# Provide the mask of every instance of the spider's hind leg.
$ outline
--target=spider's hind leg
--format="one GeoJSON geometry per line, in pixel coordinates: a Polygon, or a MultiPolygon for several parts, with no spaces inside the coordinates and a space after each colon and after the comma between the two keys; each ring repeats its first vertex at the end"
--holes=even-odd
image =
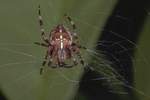
{"type": "Polygon", "coordinates": [[[45,59],[42,64],[42,67],[40,69],[40,76],[43,72],[43,70],[45,65],[47,61],[48,55],[48,51],[47,51],[44,59],[45,59]]]}
{"type": "Polygon", "coordinates": [[[79,60],[80,58],[80,62],[84,67],[85,65],[85,63],[81,55],[82,54],[78,54],[79,60]]]}

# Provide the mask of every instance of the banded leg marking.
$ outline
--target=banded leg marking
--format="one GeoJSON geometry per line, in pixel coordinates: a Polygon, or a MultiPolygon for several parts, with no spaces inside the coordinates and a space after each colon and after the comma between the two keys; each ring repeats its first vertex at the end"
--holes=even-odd
{"type": "Polygon", "coordinates": [[[45,31],[43,27],[43,20],[41,14],[40,6],[39,4],[38,11],[38,19],[39,21],[41,34],[42,40],[46,42],[47,43],[49,43],[48,39],[46,37],[45,31]]]}

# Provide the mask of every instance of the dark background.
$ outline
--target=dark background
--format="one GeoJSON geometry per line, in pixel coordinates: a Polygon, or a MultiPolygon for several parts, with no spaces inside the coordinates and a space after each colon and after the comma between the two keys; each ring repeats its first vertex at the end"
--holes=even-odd
{"type": "MultiPolygon", "coordinates": [[[[101,36],[99,37],[99,41],[111,41],[113,42],[105,45],[111,45],[113,46],[98,46],[97,49],[100,50],[109,52],[107,54],[106,52],[107,59],[114,63],[113,64],[113,65],[116,70],[129,82],[129,85],[133,86],[134,77],[133,68],[132,57],[134,56],[134,52],[136,48],[135,46],[138,44],[138,40],[140,36],[140,33],[147,15],[147,13],[145,9],[147,9],[149,5],[150,4],[148,0],[119,0],[119,1],[116,6],[112,13],[112,14],[108,19],[101,36]],[[126,48],[130,48],[130,49],[121,53],[117,52],[123,49],[120,46],[120,45],[126,48]],[[116,61],[111,55],[108,54],[111,54],[115,56],[120,61],[116,61]],[[118,42],[114,45],[111,44],[118,42]],[[113,34],[116,33],[118,34],[113,34]],[[136,44],[131,44],[134,43],[136,44]]],[[[97,76],[97,73],[92,71],[88,71],[90,72],[85,72],[83,78],[82,76],[82,81],[80,84],[79,92],[83,95],[87,97],[88,100],[121,100],[117,94],[108,93],[109,89],[108,88],[103,86],[101,80],[99,81],[89,81],[89,79],[92,79],[97,76]]],[[[131,89],[128,88],[127,90],[129,94],[128,96],[128,100],[138,100],[131,89]]]]}

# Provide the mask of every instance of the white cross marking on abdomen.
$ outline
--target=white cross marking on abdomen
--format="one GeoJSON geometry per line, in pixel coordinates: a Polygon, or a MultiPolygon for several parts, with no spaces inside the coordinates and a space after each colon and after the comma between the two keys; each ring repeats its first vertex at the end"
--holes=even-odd
{"type": "Polygon", "coordinates": [[[61,49],[63,49],[63,37],[64,36],[60,35],[61,45],[61,49]]]}

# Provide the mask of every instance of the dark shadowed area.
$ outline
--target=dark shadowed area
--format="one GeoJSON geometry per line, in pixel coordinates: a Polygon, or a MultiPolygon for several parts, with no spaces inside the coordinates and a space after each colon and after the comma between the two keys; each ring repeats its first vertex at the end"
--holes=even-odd
{"type": "Polygon", "coordinates": [[[0,100],[7,100],[3,93],[0,91],[0,100]]]}
{"type": "MultiPolygon", "coordinates": [[[[103,46],[101,45],[97,47],[97,49],[102,51],[106,51],[105,56],[106,54],[107,59],[113,63],[113,68],[123,76],[129,83],[129,85],[133,86],[134,77],[133,74],[133,63],[132,63],[134,55],[134,52],[138,43],[138,39],[145,20],[146,18],[146,14],[147,14],[145,10],[148,5],[148,0],[120,0],[117,4],[111,15],[108,19],[105,26],[101,36],[99,37],[99,41],[111,41],[111,43],[109,43],[105,44],[110,46],[103,46]],[[128,49],[122,51],[122,47],[126,48],[128,49]],[[114,59],[119,59],[117,60],[114,59]]],[[[113,94],[108,92],[109,90],[108,88],[103,86],[102,83],[103,83],[101,80],[97,81],[89,81],[83,82],[86,80],[93,79],[93,78],[98,76],[97,72],[90,71],[89,72],[85,72],[85,73],[80,84],[79,93],[80,93],[85,96],[88,97],[88,100],[124,100],[119,98],[118,94],[113,94]]],[[[129,94],[127,98],[129,99],[127,100],[137,100],[137,97],[136,97],[131,89],[127,89],[127,90],[129,94]]]]}

